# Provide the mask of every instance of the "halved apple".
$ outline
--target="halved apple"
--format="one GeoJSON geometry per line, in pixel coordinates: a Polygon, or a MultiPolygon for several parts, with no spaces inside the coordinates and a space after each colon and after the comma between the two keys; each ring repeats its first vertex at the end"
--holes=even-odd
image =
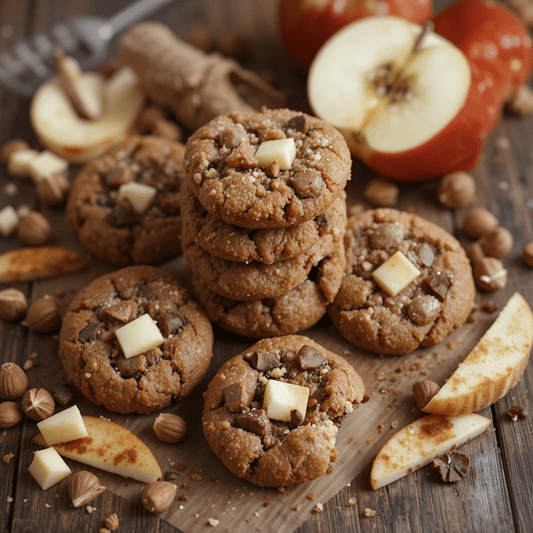
{"type": "Polygon", "coordinates": [[[471,414],[454,417],[445,417],[434,415],[430,415],[417,420],[403,428],[387,441],[377,454],[372,467],[370,479],[372,488],[376,490],[403,477],[428,464],[436,457],[455,449],[485,431],[491,425],[491,420],[476,414],[471,414]]]}
{"type": "Polygon", "coordinates": [[[121,140],[132,131],[137,117],[145,102],[145,96],[140,88],[136,74],[129,67],[123,67],[108,80],[95,73],[86,73],[81,75],[81,80],[89,86],[103,85],[103,114],[91,121],[80,118],[66,93],[63,89],[58,78],[48,81],[37,90],[31,102],[30,117],[32,125],[41,143],[47,148],[72,162],[83,163],[96,157],[121,140]]]}
{"type": "Polygon", "coordinates": [[[519,293],[515,293],[509,300],[496,320],[435,396],[424,406],[423,411],[434,414],[450,416],[475,412],[490,405],[505,395],[516,383],[526,367],[533,343],[533,314],[529,305],[519,293]]]}
{"type": "MultiPolygon", "coordinates": [[[[105,419],[91,416],[82,416],[88,432],[87,437],[55,445],[52,446],[60,455],[103,470],[146,483],[150,483],[156,481],[162,477],[162,471],[157,461],[147,446],[136,436],[124,427],[105,419]]],[[[40,432],[32,439],[36,444],[46,447],[46,442],[40,432]]]]}

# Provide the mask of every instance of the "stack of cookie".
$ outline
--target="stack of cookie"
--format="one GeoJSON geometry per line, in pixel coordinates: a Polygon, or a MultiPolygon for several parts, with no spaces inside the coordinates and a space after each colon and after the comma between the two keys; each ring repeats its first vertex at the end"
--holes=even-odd
{"type": "Polygon", "coordinates": [[[186,146],[185,163],[187,177],[181,196],[182,226],[182,247],[189,266],[191,291],[212,321],[231,331],[250,337],[269,337],[293,333],[310,327],[320,319],[339,289],[345,265],[343,238],[346,226],[346,202],[344,188],[350,176],[351,162],[350,152],[342,135],[325,121],[286,109],[269,110],[263,109],[258,113],[232,113],[215,118],[192,135],[186,146]]]}

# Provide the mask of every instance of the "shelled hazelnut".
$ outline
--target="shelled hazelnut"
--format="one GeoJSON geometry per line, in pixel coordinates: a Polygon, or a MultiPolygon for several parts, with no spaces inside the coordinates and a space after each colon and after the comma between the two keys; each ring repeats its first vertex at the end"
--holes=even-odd
{"type": "Polygon", "coordinates": [[[8,362],[1,365],[0,370],[0,398],[6,400],[12,400],[20,397],[27,391],[28,381],[26,375],[23,369],[15,363],[8,362]]]}
{"type": "Polygon", "coordinates": [[[18,237],[20,241],[27,245],[36,246],[44,244],[49,239],[51,231],[50,225],[48,221],[40,212],[30,211],[29,213],[21,218],[18,225],[18,237]]]}
{"type": "Polygon", "coordinates": [[[496,258],[500,258],[508,254],[512,250],[513,244],[513,238],[511,232],[505,228],[501,227],[497,227],[483,235],[480,241],[480,245],[484,253],[488,256],[496,258]]]}
{"type": "Polygon", "coordinates": [[[449,208],[458,208],[463,207],[474,201],[476,197],[476,189],[475,182],[472,176],[468,173],[459,171],[451,173],[443,177],[440,181],[437,188],[437,196],[440,203],[449,208]]]}
{"type": "Polygon", "coordinates": [[[22,319],[26,313],[28,307],[28,303],[25,294],[18,290],[13,288],[10,288],[0,291],[0,318],[12,321],[22,319]]]}
{"type": "Polygon", "coordinates": [[[507,272],[499,259],[491,257],[486,257],[474,266],[474,279],[477,287],[486,291],[494,291],[503,288],[507,283],[507,272]]]}
{"type": "Polygon", "coordinates": [[[463,222],[463,230],[469,235],[473,237],[478,238],[497,227],[499,222],[497,218],[489,211],[482,207],[473,207],[467,214],[463,222]]]}
{"type": "Polygon", "coordinates": [[[41,298],[32,303],[28,310],[26,321],[29,328],[42,333],[48,333],[54,331],[59,328],[62,319],[59,304],[56,298],[47,296],[42,298],[41,298]]]}

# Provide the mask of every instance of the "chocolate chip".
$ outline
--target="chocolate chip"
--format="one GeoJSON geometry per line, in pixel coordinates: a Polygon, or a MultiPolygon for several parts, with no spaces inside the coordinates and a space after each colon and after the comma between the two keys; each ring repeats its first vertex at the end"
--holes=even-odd
{"type": "Polygon", "coordinates": [[[521,405],[515,405],[505,412],[509,416],[510,416],[514,423],[515,422],[516,422],[519,417],[522,418],[526,418],[528,415],[527,410],[521,405]]]}
{"type": "Polygon", "coordinates": [[[236,420],[240,427],[260,436],[265,435],[270,425],[270,421],[265,411],[261,409],[251,409],[251,410],[238,416],[236,420]]]}
{"type": "Polygon", "coordinates": [[[89,324],[82,329],[79,334],[79,341],[83,344],[91,342],[97,339],[101,333],[101,328],[94,324],[89,324]]]}
{"type": "Polygon", "coordinates": [[[130,321],[135,309],[135,303],[130,300],[120,302],[109,307],[104,310],[104,315],[109,318],[116,320],[123,323],[127,323],[130,321]]]}
{"type": "Polygon", "coordinates": [[[323,365],[326,361],[326,359],[320,351],[313,347],[309,345],[305,345],[300,348],[297,357],[297,361],[301,369],[306,370],[315,369],[323,365]]]}
{"type": "Polygon", "coordinates": [[[67,405],[72,400],[74,393],[70,385],[66,383],[62,383],[55,386],[52,392],[52,396],[55,402],[60,405],[63,406],[67,405]]]}
{"type": "Polygon", "coordinates": [[[465,454],[456,451],[452,451],[445,454],[434,459],[433,463],[439,472],[443,481],[448,482],[456,482],[465,477],[470,468],[470,458],[465,454]]]}
{"type": "Polygon", "coordinates": [[[309,131],[309,121],[307,115],[301,114],[290,119],[286,124],[286,128],[305,134],[309,131]]]}
{"type": "Polygon", "coordinates": [[[453,279],[453,275],[446,271],[438,271],[426,278],[426,282],[430,290],[442,301],[443,301],[449,288],[451,284],[453,279]]]}
{"type": "Polygon", "coordinates": [[[165,312],[160,315],[158,319],[157,324],[163,336],[167,336],[172,334],[182,327],[183,327],[184,323],[183,319],[180,316],[170,312],[165,312]]]}
{"type": "Polygon", "coordinates": [[[316,217],[315,221],[318,227],[320,234],[327,230],[331,222],[331,218],[328,213],[322,213],[322,214],[316,217]]]}
{"type": "Polygon", "coordinates": [[[228,409],[233,412],[238,411],[242,411],[249,406],[253,398],[245,388],[244,383],[235,383],[225,387],[223,390],[224,398],[228,409]]]}
{"type": "Polygon", "coordinates": [[[226,159],[228,164],[234,167],[251,168],[256,168],[259,164],[257,159],[255,156],[255,151],[248,141],[242,141],[232,152],[226,159]]]}
{"type": "Polygon", "coordinates": [[[146,299],[146,300],[151,301],[155,300],[157,297],[157,292],[151,287],[147,285],[142,285],[139,289],[140,295],[146,299]]]}
{"type": "Polygon", "coordinates": [[[279,162],[275,160],[267,167],[266,171],[268,176],[272,178],[276,178],[279,176],[280,172],[280,166],[279,162]]]}
{"type": "Polygon", "coordinates": [[[417,247],[416,252],[421,261],[424,266],[429,267],[433,265],[435,258],[435,254],[433,250],[429,244],[423,243],[417,247]]]}
{"type": "Polygon", "coordinates": [[[294,409],[290,411],[291,417],[291,425],[295,427],[297,427],[301,425],[303,421],[303,416],[298,410],[294,409]]]}
{"type": "Polygon", "coordinates": [[[221,145],[231,149],[237,148],[241,142],[245,141],[248,142],[249,138],[247,133],[244,127],[240,124],[237,124],[234,126],[226,129],[221,133],[220,138],[220,143],[221,145]]]}
{"type": "Polygon", "coordinates": [[[279,356],[271,352],[265,351],[255,351],[251,359],[253,367],[257,370],[261,372],[266,372],[271,370],[280,366],[280,360],[279,356]]]}
{"type": "Polygon", "coordinates": [[[127,166],[118,166],[111,169],[106,173],[104,178],[106,185],[110,188],[117,188],[124,184],[128,183],[132,180],[133,174],[131,168],[127,166]]]}
{"type": "Polygon", "coordinates": [[[441,304],[438,299],[430,295],[421,295],[414,298],[407,308],[409,318],[416,324],[420,326],[426,325],[435,320],[439,314],[441,309],[441,304]]]}
{"type": "Polygon", "coordinates": [[[125,201],[115,205],[114,209],[112,214],[115,226],[120,228],[134,223],[136,219],[135,214],[130,205],[127,201],[125,201]]]}
{"type": "Polygon", "coordinates": [[[146,358],[142,355],[138,355],[130,358],[126,358],[123,356],[119,357],[117,364],[119,370],[122,375],[128,377],[135,375],[144,371],[146,367],[146,358]]]}
{"type": "Polygon", "coordinates": [[[399,225],[392,223],[381,223],[375,227],[368,230],[368,235],[370,246],[374,249],[383,250],[396,247],[404,240],[404,231],[399,225]]]}
{"type": "Polygon", "coordinates": [[[320,172],[312,169],[299,170],[293,177],[291,181],[293,188],[294,186],[295,191],[300,198],[309,198],[318,196],[324,187],[324,183],[320,172]]]}

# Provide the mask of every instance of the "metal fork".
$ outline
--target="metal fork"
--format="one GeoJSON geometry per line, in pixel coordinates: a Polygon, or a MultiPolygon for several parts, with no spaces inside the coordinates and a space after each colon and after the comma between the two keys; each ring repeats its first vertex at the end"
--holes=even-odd
{"type": "Polygon", "coordinates": [[[60,48],[67,54],[77,58],[83,71],[94,69],[106,59],[111,38],[130,26],[149,16],[166,5],[177,0],[138,0],[109,19],[98,18],[86,15],[78,15],[52,26],[47,34],[40,32],[18,42],[8,51],[0,52],[0,83],[8,87],[13,91],[25,97],[31,97],[40,84],[54,75],[52,52],[54,48],[60,48]]]}

